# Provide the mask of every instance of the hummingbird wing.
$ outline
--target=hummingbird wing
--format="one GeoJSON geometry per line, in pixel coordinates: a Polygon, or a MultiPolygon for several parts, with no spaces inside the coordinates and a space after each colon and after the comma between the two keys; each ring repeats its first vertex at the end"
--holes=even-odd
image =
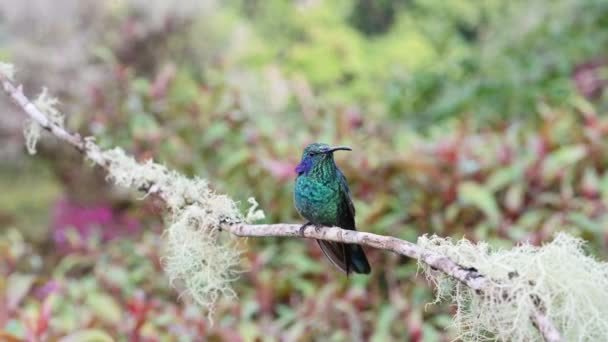
{"type": "MultiPolygon", "coordinates": [[[[347,249],[345,251],[349,266],[347,267],[357,273],[367,274],[371,272],[371,266],[370,266],[364,251],[360,245],[354,244],[349,244],[347,249]]],[[[339,170],[341,190],[343,197],[343,201],[346,205],[346,210],[347,214],[343,214],[340,220],[340,227],[347,229],[356,230],[355,221],[355,209],[346,178],[339,170]]]]}
{"type": "MultiPolygon", "coordinates": [[[[354,229],[355,225],[354,218],[354,206],[351,199],[346,179],[338,168],[338,178],[340,197],[340,205],[338,209],[335,225],[344,229],[354,229]]],[[[351,246],[347,244],[335,242],[318,240],[319,246],[331,263],[339,269],[347,274],[352,270],[350,259],[350,252],[351,246]]]]}
{"type": "Polygon", "coordinates": [[[338,172],[340,187],[340,191],[342,199],[342,203],[344,208],[340,214],[338,218],[339,224],[340,227],[345,229],[356,230],[355,225],[355,208],[351,198],[351,195],[346,178],[338,168],[338,172]]]}
{"type": "Polygon", "coordinates": [[[318,244],[325,255],[330,261],[333,265],[342,271],[347,274],[350,273],[351,268],[348,256],[350,247],[346,244],[336,242],[317,240],[318,244]]]}
{"type": "MultiPolygon", "coordinates": [[[[338,268],[347,274],[353,271],[357,273],[370,273],[371,268],[362,247],[358,245],[324,241],[318,241],[321,249],[329,260],[338,268]]],[[[355,225],[355,208],[351,198],[350,192],[347,181],[344,175],[338,170],[341,198],[341,207],[338,213],[337,224],[340,228],[351,230],[356,230],[355,225]]]]}

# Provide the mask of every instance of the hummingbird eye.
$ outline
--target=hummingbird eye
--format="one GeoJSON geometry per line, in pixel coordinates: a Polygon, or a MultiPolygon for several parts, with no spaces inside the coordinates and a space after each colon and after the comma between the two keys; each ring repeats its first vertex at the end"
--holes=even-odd
{"type": "Polygon", "coordinates": [[[314,156],[314,152],[310,152],[307,154],[311,157],[314,156]]]}

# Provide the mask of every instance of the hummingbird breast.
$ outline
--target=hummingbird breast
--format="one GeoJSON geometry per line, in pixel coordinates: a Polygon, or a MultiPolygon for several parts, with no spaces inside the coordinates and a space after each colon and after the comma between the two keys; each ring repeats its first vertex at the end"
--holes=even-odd
{"type": "Polygon", "coordinates": [[[314,224],[331,225],[337,225],[340,207],[340,191],[335,182],[322,182],[307,176],[302,175],[297,178],[295,187],[294,196],[295,207],[302,217],[314,224]]]}

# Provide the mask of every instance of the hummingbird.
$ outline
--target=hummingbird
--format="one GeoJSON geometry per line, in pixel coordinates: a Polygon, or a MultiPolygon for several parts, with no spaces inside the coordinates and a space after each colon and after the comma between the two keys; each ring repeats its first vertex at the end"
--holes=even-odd
{"type": "MultiPolygon", "coordinates": [[[[318,226],[336,226],[344,229],[355,230],[355,210],[346,178],[336,164],[334,159],[333,152],[342,150],[351,151],[350,147],[342,146],[332,147],[323,143],[314,143],[307,146],[304,150],[300,162],[295,169],[297,176],[295,184],[294,199],[296,209],[307,222],[302,226],[301,230],[310,225],[318,226]]],[[[364,251],[360,245],[318,240],[321,249],[332,264],[348,275],[350,272],[367,274],[372,271],[364,251]]]]}

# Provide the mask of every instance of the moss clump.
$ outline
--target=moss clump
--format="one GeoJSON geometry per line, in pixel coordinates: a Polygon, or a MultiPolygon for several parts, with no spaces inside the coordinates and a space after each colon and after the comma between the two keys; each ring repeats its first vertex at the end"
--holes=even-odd
{"type": "Polygon", "coordinates": [[[197,178],[191,179],[152,161],[138,163],[119,148],[103,152],[104,158],[109,161],[109,178],[117,185],[139,189],[151,193],[156,193],[163,198],[168,207],[167,226],[164,236],[166,244],[166,250],[164,260],[164,268],[172,283],[178,283],[185,288],[184,294],[191,296],[196,302],[207,309],[211,317],[216,302],[222,296],[235,296],[230,283],[238,278],[240,252],[235,238],[227,234],[219,234],[221,223],[234,223],[263,217],[263,213],[256,209],[256,200],[250,200],[252,206],[246,218],[242,216],[238,210],[235,202],[227,196],[217,194],[212,191],[204,179],[197,178]]]}
{"type": "Polygon", "coordinates": [[[567,341],[608,341],[608,264],[597,260],[584,253],[582,240],[560,232],[552,242],[540,247],[525,244],[509,250],[493,250],[485,243],[475,244],[463,239],[455,243],[447,238],[422,236],[418,241],[421,246],[448,256],[461,265],[475,268],[490,279],[497,291],[487,291],[482,298],[471,289],[426,266],[421,265],[429,280],[437,285],[437,299],[450,298],[457,307],[454,323],[460,333],[460,338],[467,341],[499,340],[504,341],[542,341],[541,337],[529,318],[534,306],[532,298],[540,299],[548,316],[567,341]],[[501,294],[500,289],[508,286],[510,295],[505,299],[501,294]]]}

